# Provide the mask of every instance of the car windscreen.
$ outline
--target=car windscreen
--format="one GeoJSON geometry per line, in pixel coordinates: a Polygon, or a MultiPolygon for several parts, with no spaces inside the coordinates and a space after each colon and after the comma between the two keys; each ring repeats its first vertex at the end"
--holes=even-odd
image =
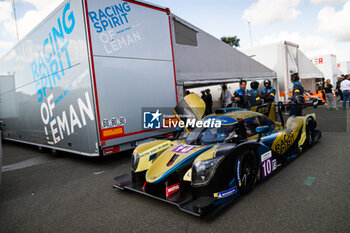
{"type": "Polygon", "coordinates": [[[236,132],[237,126],[237,124],[231,124],[229,125],[221,125],[221,127],[217,128],[216,127],[210,128],[197,128],[193,129],[189,135],[186,140],[186,144],[199,145],[204,145],[213,144],[221,142],[224,142],[226,139],[238,137],[236,132]]]}

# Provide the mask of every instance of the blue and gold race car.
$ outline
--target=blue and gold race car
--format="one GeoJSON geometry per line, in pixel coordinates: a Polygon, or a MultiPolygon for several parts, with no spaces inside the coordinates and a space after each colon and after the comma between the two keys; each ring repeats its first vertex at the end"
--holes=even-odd
{"type": "MultiPolygon", "coordinates": [[[[170,140],[154,140],[137,146],[133,152],[131,163],[131,174],[125,174],[115,178],[116,183],[114,187],[123,190],[130,190],[176,205],[182,210],[199,217],[220,209],[238,197],[251,191],[256,184],[268,178],[291,159],[295,157],[318,141],[322,133],[316,129],[316,117],[314,113],[304,116],[289,117],[285,123],[276,121],[275,108],[279,110],[282,119],[281,109],[273,104],[252,107],[250,110],[235,108],[218,109],[215,113],[201,119],[205,121],[214,120],[221,123],[219,127],[202,127],[184,131],[177,138],[170,140]]],[[[190,116],[199,119],[204,115],[205,104],[200,97],[194,94],[189,94],[174,108],[174,114],[179,120],[188,121],[190,116]]]]}

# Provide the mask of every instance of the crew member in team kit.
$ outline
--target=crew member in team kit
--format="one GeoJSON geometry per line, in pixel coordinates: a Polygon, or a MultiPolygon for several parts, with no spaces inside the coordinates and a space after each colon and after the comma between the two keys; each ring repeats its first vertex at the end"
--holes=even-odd
{"type": "Polygon", "coordinates": [[[266,79],[264,82],[265,89],[261,90],[260,98],[264,100],[264,103],[270,103],[274,102],[275,98],[276,90],[272,87],[271,86],[271,81],[266,79]]]}
{"type": "Polygon", "coordinates": [[[260,97],[259,91],[257,90],[259,86],[259,83],[256,81],[254,81],[250,83],[251,91],[250,89],[251,99],[251,105],[254,106],[261,105],[262,103],[262,99],[260,97]]]}
{"type": "Polygon", "coordinates": [[[250,93],[246,88],[247,81],[243,80],[241,80],[240,83],[240,89],[236,90],[233,95],[231,99],[233,102],[237,103],[237,106],[241,108],[249,108],[250,106],[250,100],[251,96],[250,93]]]}
{"type": "Polygon", "coordinates": [[[302,110],[304,102],[304,96],[303,98],[304,92],[304,88],[300,81],[300,79],[297,73],[295,73],[291,75],[291,81],[293,84],[293,94],[290,100],[290,102],[292,102],[293,106],[292,104],[290,115],[291,116],[295,115],[296,116],[301,116],[302,114],[302,110]]]}

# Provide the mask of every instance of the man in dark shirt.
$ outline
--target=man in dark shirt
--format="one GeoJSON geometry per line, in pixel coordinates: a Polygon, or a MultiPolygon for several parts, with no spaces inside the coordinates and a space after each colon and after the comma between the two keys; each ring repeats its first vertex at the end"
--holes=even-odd
{"type": "Polygon", "coordinates": [[[325,100],[326,98],[324,91],[325,82],[325,78],[321,78],[320,87],[320,91],[321,89],[323,99],[325,100]]]}
{"type": "MultiPolygon", "coordinates": [[[[343,94],[340,88],[341,81],[344,80],[340,77],[337,78],[336,87],[336,91],[335,89],[336,96],[339,96],[341,101],[343,100],[343,94]]],[[[343,78],[343,75],[342,76],[343,78]]]]}
{"type": "Polygon", "coordinates": [[[206,95],[206,115],[208,115],[212,113],[212,106],[213,102],[212,100],[212,96],[210,92],[210,89],[206,89],[205,91],[206,95]]]}
{"type": "Polygon", "coordinates": [[[241,80],[240,83],[240,89],[236,90],[233,95],[231,99],[233,102],[237,103],[237,106],[241,108],[249,108],[250,106],[250,102],[249,100],[251,96],[250,93],[246,88],[247,81],[243,80],[241,80]]]}

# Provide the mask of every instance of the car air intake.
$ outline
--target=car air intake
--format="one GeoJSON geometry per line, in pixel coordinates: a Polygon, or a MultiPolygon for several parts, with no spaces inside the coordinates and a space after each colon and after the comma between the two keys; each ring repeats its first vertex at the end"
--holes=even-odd
{"type": "Polygon", "coordinates": [[[180,155],[175,153],[172,158],[171,158],[167,164],[168,167],[172,165],[179,156],[180,155]]]}

